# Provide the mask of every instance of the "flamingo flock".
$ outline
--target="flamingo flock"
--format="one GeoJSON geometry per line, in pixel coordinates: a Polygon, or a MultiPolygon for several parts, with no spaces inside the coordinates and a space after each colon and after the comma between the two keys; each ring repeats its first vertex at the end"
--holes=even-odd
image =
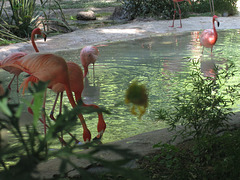
{"type": "MultiPolygon", "coordinates": [[[[85,104],[82,100],[82,94],[84,87],[84,79],[88,73],[88,66],[93,63],[93,71],[94,69],[94,65],[99,55],[99,49],[95,46],[87,46],[82,49],[80,53],[80,59],[84,70],[84,74],[79,64],[72,62],[68,62],[63,58],[51,53],[40,53],[34,40],[34,36],[37,34],[43,36],[44,40],[46,40],[46,34],[38,28],[33,30],[31,36],[31,40],[35,53],[28,54],[24,52],[13,53],[4,59],[0,61],[0,68],[5,70],[14,75],[7,88],[11,91],[11,85],[15,77],[17,78],[17,92],[19,92],[18,83],[18,76],[23,72],[27,73],[28,77],[24,79],[20,87],[21,88],[23,95],[29,84],[37,83],[40,81],[48,83],[47,88],[53,91],[57,94],[50,115],[51,120],[55,120],[54,112],[60,94],[60,103],[59,114],[61,114],[62,110],[63,93],[66,92],[70,104],[74,109],[79,103],[83,107],[91,107],[99,110],[99,106],[92,104],[85,104]]],[[[218,38],[217,32],[215,26],[215,21],[219,27],[218,17],[215,14],[212,21],[213,25],[213,29],[207,29],[203,31],[200,37],[200,43],[203,47],[202,53],[203,53],[204,47],[211,48],[211,55],[214,46],[218,38]]],[[[90,130],[88,128],[82,113],[77,114],[83,129],[83,135],[82,135],[84,142],[90,142],[92,139],[90,130]]],[[[94,139],[101,139],[106,128],[106,124],[104,120],[102,112],[97,111],[98,119],[97,129],[98,133],[94,139]]],[[[185,0],[173,0],[175,10],[176,8],[176,4],[179,10],[180,22],[180,28],[182,27],[181,18],[181,11],[178,3],[185,0]]],[[[48,126],[46,122],[46,118],[43,112],[40,120],[44,125],[44,133],[46,133],[48,126]]],[[[43,109],[45,108],[46,98],[46,89],[43,102],[43,109]]],[[[69,132],[68,133],[71,137],[75,139],[76,143],[80,142],[69,132]]],[[[173,16],[173,23],[171,27],[174,27],[174,24],[176,9],[173,16]]],[[[0,88],[0,95],[2,95],[4,91],[1,85],[0,88]]],[[[59,141],[64,142],[62,136],[59,141]]],[[[33,113],[30,108],[28,112],[33,113]]],[[[191,4],[191,0],[187,0],[191,4]]]]}
{"type": "MultiPolygon", "coordinates": [[[[73,108],[76,107],[77,103],[81,102],[83,107],[91,107],[99,110],[99,106],[92,104],[89,105],[82,102],[82,92],[84,88],[83,78],[87,75],[88,71],[88,66],[95,63],[99,53],[97,47],[93,46],[87,46],[83,48],[80,54],[81,61],[84,68],[84,76],[81,67],[77,63],[71,62],[66,62],[66,60],[61,57],[54,54],[48,53],[40,53],[35,43],[34,39],[35,33],[43,36],[46,41],[46,34],[38,28],[33,30],[31,37],[32,45],[36,52],[31,54],[29,54],[22,52],[14,53],[8,56],[0,62],[0,68],[4,69],[10,73],[15,74],[8,86],[9,90],[14,78],[17,77],[17,82],[20,73],[24,72],[30,75],[26,78],[25,78],[20,87],[23,94],[28,87],[29,83],[48,82],[48,89],[50,89],[57,93],[56,99],[53,106],[50,116],[51,119],[55,120],[54,113],[55,108],[57,100],[61,93],[59,113],[61,113],[63,92],[66,91],[67,96],[70,103],[73,108]],[[74,93],[75,99],[74,98],[72,92],[74,93]]],[[[102,112],[98,111],[98,123],[97,127],[98,133],[94,139],[101,139],[106,128],[106,124],[103,117],[102,112]]],[[[82,114],[80,112],[78,115],[83,128],[83,138],[84,142],[91,142],[91,133],[87,126],[87,125],[82,114]]],[[[44,113],[42,113],[42,118],[39,119],[44,125],[44,133],[46,133],[48,126],[46,122],[46,118],[44,113]]],[[[46,96],[46,91],[43,102],[43,109],[45,108],[46,96]]],[[[71,133],[67,133],[75,139],[76,143],[80,142],[71,134],[71,133]]],[[[65,143],[64,142],[63,138],[59,138],[61,142],[65,143]]],[[[28,112],[33,113],[30,108],[28,112]]],[[[1,93],[3,90],[1,87],[1,93]]]]}
{"type": "MultiPolygon", "coordinates": [[[[217,41],[218,37],[218,35],[215,26],[215,22],[217,22],[217,26],[219,27],[220,23],[219,24],[218,18],[215,14],[214,7],[214,2],[213,0],[209,0],[210,9],[212,16],[213,14],[213,19],[212,21],[213,25],[213,29],[207,29],[202,32],[200,38],[200,45],[203,46],[202,53],[203,55],[204,47],[209,48],[211,48],[211,56],[212,54],[213,47],[217,41]]],[[[179,12],[180,24],[179,28],[182,28],[181,15],[181,10],[179,4],[179,2],[187,1],[191,6],[191,1],[189,0],[172,0],[174,5],[174,10],[172,26],[168,26],[170,27],[174,27],[174,23],[176,12],[176,4],[179,12]]]]}

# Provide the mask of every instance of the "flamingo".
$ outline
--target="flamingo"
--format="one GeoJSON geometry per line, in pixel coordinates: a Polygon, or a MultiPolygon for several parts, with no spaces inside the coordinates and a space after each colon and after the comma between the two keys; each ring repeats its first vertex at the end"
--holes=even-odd
{"type": "MultiPolygon", "coordinates": [[[[57,84],[62,84],[67,94],[69,101],[73,108],[76,107],[76,104],[73,97],[71,89],[69,80],[68,69],[66,61],[61,57],[53,54],[39,53],[32,53],[34,54],[29,54],[24,56],[16,61],[14,63],[0,66],[0,68],[8,67],[16,67],[29,74],[30,76],[26,78],[23,82],[20,87],[23,87],[23,94],[28,85],[29,82],[36,83],[39,81],[48,82],[48,88],[52,89],[56,89],[57,84]]],[[[81,122],[83,129],[83,136],[84,142],[87,142],[91,140],[91,134],[86,124],[82,114],[79,113],[78,116],[81,122]]],[[[44,132],[46,135],[46,121],[43,113],[44,132]]],[[[44,97],[43,106],[43,110],[45,107],[45,99],[44,97]]],[[[46,96],[46,91],[45,94],[46,96]]]]}
{"type": "Polygon", "coordinates": [[[93,71],[94,69],[94,64],[96,61],[98,57],[99,53],[99,51],[96,46],[86,46],[81,50],[80,55],[81,63],[82,63],[84,70],[84,75],[83,77],[85,78],[88,72],[88,66],[91,64],[93,64],[93,71]]]}
{"type": "Polygon", "coordinates": [[[203,46],[202,53],[203,54],[204,47],[209,48],[211,48],[211,54],[212,56],[212,51],[213,47],[215,44],[218,38],[218,35],[215,27],[215,23],[214,22],[216,21],[219,28],[220,22],[219,24],[218,18],[215,14],[213,17],[213,29],[207,29],[202,32],[200,38],[200,45],[202,45],[203,46]]]}
{"type": "MultiPolygon", "coordinates": [[[[73,62],[67,62],[67,65],[69,73],[70,87],[72,91],[75,95],[75,98],[76,102],[80,102],[81,101],[83,106],[88,107],[92,107],[98,109],[100,108],[98,106],[93,104],[89,105],[86,104],[82,102],[82,92],[84,88],[83,77],[83,73],[81,67],[77,64],[73,62]]],[[[61,93],[60,102],[60,111],[59,115],[61,112],[62,98],[62,94],[64,90],[64,86],[61,84],[57,84],[52,87],[52,90],[57,93],[56,99],[52,109],[50,117],[54,120],[55,119],[53,115],[56,103],[59,96],[59,93],[61,93]]],[[[98,112],[98,126],[97,124],[98,135],[93,139],[101,139],[102,136],[106,128],[106,124],[103,118],[102,112],[98,112]]]]}
{"type": "Polygon", "coordinates": [[[170,27],[174,27],[174,23],[176,12],[176,3],[179,11],[180,23],[179,29],[180,28],[182,28],[181,17],[181,10],[179,4],[179,2],[186,1],[188,1],[191,6],[191,1],[189,0],[173,0],[174,6],[174,10],[173,21],[172,26],[168,26],[170,27]]]}
{"type": "MultiPolygon", "coordinates": [[[[12,54],[8,56],[4,59],[0,61],[0,65],[9,64],[10,62],[10,64],[16,61],[22,57],[28,54],[24,52],[18,52],[16,53],[12,53],[12,54]]],[[[17,93],[19,93],[18,84],[18,77],[22,71],[22,70],[19,69],[14,67],[5,67],[3,69],[14,75],[9,84],[8,85],[8,89],[11,90],[11,85],[16,76],[17,79],[17,93]]],[[[39,51],[36,45],[34,38],[36,34],[41,35],[44,37],[44,41],[46,41],[46,35],[40,28],[36,28],[32,31],[31,35],[31,39],[32,45],[36,52],[40,52],[39,51]]]]}

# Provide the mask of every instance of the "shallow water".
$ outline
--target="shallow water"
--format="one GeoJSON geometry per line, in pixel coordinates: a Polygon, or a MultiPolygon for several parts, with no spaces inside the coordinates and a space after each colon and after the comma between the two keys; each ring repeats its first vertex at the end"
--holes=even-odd
{"type": "MultiPolygon", "coordinates": [[[[229,30],[227,31],[218,31],[219,38],[213,50],[213,56],[210,56],[210,49],[205,49],[202,56],[202,48],[199,42],[199,32],[189,32],[181,34],[153,37],[137,40],[104,44],[108,46],[99,47],[100,55],[96,63],[94,72],[90,65],[89,73],[85,81],[85,88],[82,96],[85,103],[90,104],[96,104],[109,110],[111,114],[103,114],[107,125],[102,142],[104,143],[118,140],[142,133],[151,131],[166,127],[164,123],[160,121],[156,121],[153,112],[163,107],[167,109],[172,107],[173,96],[177,91],[181,89],[191,70],[191,63],[185,57],[200,59],[202,71],[207,75],[214,66],[214,64],[224,64],[229,61],[235,62],[239,70],[240,43],[239,30],[229,30]],[[128,106],[124,103],[125,93],[130,83],[137,79],[140,83],[145,84],[148,90],[149,98],[149,105],[145,114],[141,120],[131,114],[128,106]]],[[[84,115],[89,129],[92,133],[93,138],[97,133],[97,113],[88,115],[84,115]]],[[[58,53],[68,61],[73,61],[81,65],[79,58],[80,50],[60,52],[58,53]]],[[[3,81],[3,85],[6,87],[12,76],[1,70],[0,73],[0,81],[3,81]]],[[[47,108],[47,113],[49,113],[55,98],[55,93],[48,91],[47,108]]],[[[18,102],[21,98],[15,91],[16,85],[16,81],[14,81],[11,94],[12,102],[18,102]]],[[[82,141],[82,129],[80,125],[76,127],[74,133],[82,141]]],[[[63,102],[71,109],[66,96],[63,102]]],[[[31,100],[30,94],[26,92],[25,99],[31,100]]],[[[239,111],[239,103],[233,107],[235,111],[239,111]]],[[[238,73],[233,81],[237,81],[238,73]]],[[[24,76],[20,75],[20,83],[24,76]]]]}

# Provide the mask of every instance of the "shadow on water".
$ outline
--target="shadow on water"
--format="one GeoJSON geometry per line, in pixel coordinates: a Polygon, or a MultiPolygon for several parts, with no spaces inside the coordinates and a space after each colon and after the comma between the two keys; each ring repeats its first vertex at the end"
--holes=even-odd
{"type": "MultiPolygon", "coordinates": [[[[186,57],[200,59],[202,72],[206,76],[214,76],[213,69],[215,65],[224,65],[227,61],[232,61],[236,63],[236,67],[239,68],[239,57],[240,53],[239,46],[239,30],[230,30],[226,31],[219,31],[219,39],[213,49],[213,56],[210,56],[210,49],[204,49],[204,53],[202,56],[202,48],[199,42],[199,32],[190,32],[168,36],[161,36],[123,42],[109,43],[108,46],[99,47],[100,55],[96,63],[94,75],[91,66],[85,82],[85,88],[82,95],[84,103],[91,104],[95,104],[106,108],[111,111],[112,115],[104,115],[107,126],[103,139],[103,143],[119,140],[142,133],[166,127],[164,123],[160,121],[156,121],[153,112],[162,107],[169,109],[173,108],[173,96],[177,91],[181,91],[185,82],[191,71],[191,64],[186,57]],[[125,92],[130,82],[136,80],[146,85],[149,95],[149,105],[147,111],[141,120],[131,114],[128,106],[124,104],[125,92]]],[[[84,115],[85,119],[93,137],[97,136],[97,116],[95,112],[92,114],[84,115]]],[[[73,61],[81,65],[79,58],[80,50],[59,52],[58,54],[63,57],[68,61],[73,61]]],[[[49,114],[56,95],[49,90],[47,102],[47,112],[49,114]]],[[[4,82],[4,86],[6,87],[11,77],[7,72],[0,71],[1,76],[0,80],[4,82]]],[[[15,92],[16,84],[14,84],[11,96],[12,101],[19,101],[22,97],[15,92]]],[[[80,140],[82,137],[82,129],[80,125],[73,132],[80,140]]],[[[66,96],[64,98],[64,104],[71,108],[66,96]]],[[[29,93],[23,97],[31,100],[29,93]]],[[[237,106],[233,108],[239,111],[239,102],[237,106]]],[[[25,76],[21,75],[20,82],[25,76]]]]}

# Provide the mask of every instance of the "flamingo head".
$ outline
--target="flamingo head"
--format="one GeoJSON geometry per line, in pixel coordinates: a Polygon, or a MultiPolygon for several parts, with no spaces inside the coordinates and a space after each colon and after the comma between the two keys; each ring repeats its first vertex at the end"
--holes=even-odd
{"type": "Polygon", "coordinates": [[[98,118],[99,118],[97,127],[98,133],[97,139],[98,137],[100,139],[102,136],[106,128],[106,124],[103,118],[103,117],[102,113],[98,113],[98,118]]]}
{"type": "Polygon", "coordinates": [[[37,34],[43,36],[44,40],[45,42],[47,38],[47,37],[46,33],[39,28],[36,28],[33,30],[33,34],[37,34]]]}
{"type": "Polygon", "coordinates": [[[83,133],[83,138],[84,142],[90,142],[91,140],[91,134],[89,130],[87,129],[85,129],[83,133]]]}
{"type": "Polygon", "coordinates": [[[220,22],[218,20],[218,16],[214,15],[213,18],[213,24],[215,20],[217,23],[218,28],[220,24],[220,22]]]}

